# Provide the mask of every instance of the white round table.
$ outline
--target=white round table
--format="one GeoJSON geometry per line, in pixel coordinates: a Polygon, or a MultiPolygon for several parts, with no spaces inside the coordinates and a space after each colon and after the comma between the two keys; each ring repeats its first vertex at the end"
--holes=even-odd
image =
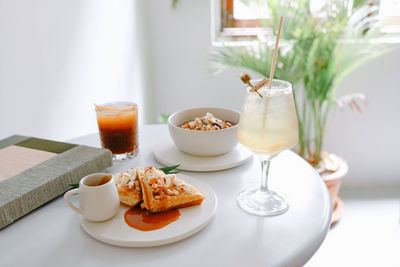
{"type": "MultiPolygon", "coordinates": [[[[258,185],[260,181],[260,168],[258,162],[254,159],[238,167],[222,171],[205,173],[185,172],[185,174],[202,180],[214,189],[218,198],[218,206],[215,218],[203,230],[191,237],[170,245],[150,248],[123,248],[104,244],[90,237],[80,228],[77,214],[72,211],[60,197],[25,216],[6,228],[0,231],[0,252],[1,266],[158,266],[302,266],[311,258],[323,241],[328,231],[331,217],[330,199],[326,187],[312,167],[293,152],[285,151],[272,161],[269,184],[271,188],[285,195],[290,203],[290,209],[284,214],[273,217],[259,217],[248,214],[238,207],[235,198],[240,190],[251,185],[258,185]]],[[[145,125],[140,128],[140,152],[136,158],[116,164],[105,172],[121,172],[133,166],[161,166],[152,158],[152,145],[161,138],[169,134],[166,125],[145,125]]],[[[99,147],[98,133],[71,140],[71,142],[99,147]]]]}

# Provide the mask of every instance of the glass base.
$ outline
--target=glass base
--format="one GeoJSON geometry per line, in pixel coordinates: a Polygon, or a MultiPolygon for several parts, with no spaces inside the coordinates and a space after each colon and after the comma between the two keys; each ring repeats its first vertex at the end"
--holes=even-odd
{"type": "Polygon", "coordinates": [[[289,209],[289,205],[284,198],[273,191],[261,191],[259,187],[251,188],[241,191],[237,197],[237,201],[240,207],[247,212],[251,214],[261,216],[272,216],[284,213],[289,209]]]}
{"type": "Polygon", "coordinates": [[[112,154],[112,157],[113,161],[121,161],[135,157],[138,153],[138,149],[135,150],[135,151],[127,153],[117,154],[112,154]]]}

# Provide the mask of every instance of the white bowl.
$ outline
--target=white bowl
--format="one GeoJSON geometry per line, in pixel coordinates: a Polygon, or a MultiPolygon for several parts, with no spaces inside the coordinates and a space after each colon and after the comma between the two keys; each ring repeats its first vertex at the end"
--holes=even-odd
{"type": "Polygon", "coordinates": [[[172,139],[177,147],[182,151],[195,156],[214,156],[230,152],[238,144],[237,135],[237,130],[240,116],[239,112],[233,110],[221,108],[194,108],[192,109],[188,109],[176,112],[169,117],[168,122],[169,131],[172,139]],[[186,129],[179,127],[184,123],[194,120],[195,118],[204,116],[207,112],[211,113],[217,118],[234,123],[235,125],[229,128],[218,130],[203,131],[186,129]]]}

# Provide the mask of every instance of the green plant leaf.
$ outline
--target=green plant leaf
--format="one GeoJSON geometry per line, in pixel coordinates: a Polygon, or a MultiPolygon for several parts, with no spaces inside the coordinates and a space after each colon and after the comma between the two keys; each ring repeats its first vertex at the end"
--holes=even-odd
{"type": "Polygon", "coordinates": [[[171,6],[172,8],[176,8],[177,4],[178,4],[179,0],[172,0],[171,6]]]}
{"type": "Polygon", "coordinates": [[[159,119],[162,124],[166,124],[168,123],[168,119],[170,115],[171,114],[167,114],[163,113],[161,114],[159,119]]]}
{"type": "MultiPolygon", "coordinates": [[[[363,0],[354,1],[354,6],[351,6],[352,1],[335,0],[329,1],[315,14],[311,13],[310,0],[267,0],[271,15],[269,21],[259,21],[266,27],[271,27],[273,33],[277,32],[280,16],[284,17],[274,78],[286,80],[292,83],[299,126],[299,135],[300,155],[312,162],[318,163],[322,149],[326,123],[335,99],[336,89],[342,80],[354,70],[370,60],[390,51],[386,46],[373,41],[380,34],[377,13],[378,7],[370,4],[363,0]]],[[[210,54],[211,70],[214,75],[228,68],[234,67],[248,69],[268,78],[273,50],[271,40],[254,42],[250,46],[213,48],[210,54]]],[[[247,0],[241,0],[247,4],[247,0]]]]}
{"type": "Polygon", "coordinates": [[[166,174],[173,174],[181,172],[181,171],[177,169],[180,165],[180,164],[177,165],[164,167],[162,168],[158,168],[161,170],[166,174]]]}

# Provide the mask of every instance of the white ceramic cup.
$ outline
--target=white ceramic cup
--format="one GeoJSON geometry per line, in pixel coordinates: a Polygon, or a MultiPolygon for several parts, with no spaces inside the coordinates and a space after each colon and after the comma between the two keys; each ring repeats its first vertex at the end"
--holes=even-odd
{"type": "Polygon", "coordinates": [[[75,211],[80,214],[86,219],[90,221],[104,221],[109,219],[116,215],[117,211],[118,211],[120,202],[115,182],[111,174],[100,173],[96,173],[84,177],[80,181],[79,188],[73,189],[65,193],[64,198],[68,205],[75,211]],[[79,193],[79,208],[73,205],[70,200],[71,196],[79,193]],[[101,184],[102,178],[105,183],[101,184]]]}

